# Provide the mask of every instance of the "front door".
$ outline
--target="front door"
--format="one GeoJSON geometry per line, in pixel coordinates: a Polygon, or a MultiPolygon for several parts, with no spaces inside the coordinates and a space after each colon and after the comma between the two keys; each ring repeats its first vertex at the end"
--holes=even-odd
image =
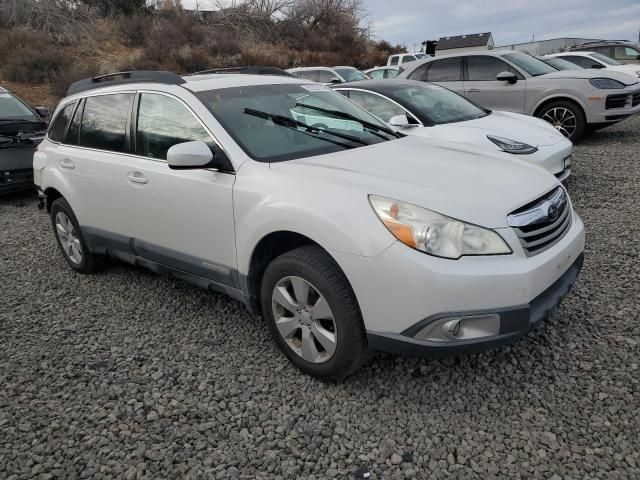
{"type": "Polygon", "coordinates": [[[499,58],[493,56],[471,55],[466,58],[466,77],[464,83],[464,95],[473,102],[488,109],[502,110],[525,114],[526,79],[520,73],[499,58]],[[497,75],[503,72],[509,72],[515,74],[518,81],[514,84],[504,81],[497,81],[497,75]]]}
{"type": "Polygon", "coordinates": [[[180,100],[172,96],[156,93],[142,93],[136,105],[137,119],[134,123],[136,155],[139,159],[138,167],[131,173],[140,176],[136,207],[135,249],[138,254],[150,260],[229,286],[237,287],[235,237],[232,190],[235,180],[235,174],[215,171],[209,169],[171,170],[166,161],[167,151],[172,145],[201,139],[212,148],[217,148],[213,138],[193,112],[180,100]]]}

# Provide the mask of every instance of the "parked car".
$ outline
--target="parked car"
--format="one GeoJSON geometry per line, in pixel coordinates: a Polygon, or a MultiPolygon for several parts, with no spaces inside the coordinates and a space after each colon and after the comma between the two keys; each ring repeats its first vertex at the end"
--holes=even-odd
{"type": "Polygon", "coordinates": [[[364,71],[367,75],[373,79],[390,79],[395,78],[399,75],[400,71],[400,67],[390,66],[386,66],[382,67],[377,67],[369,69],[364,71]]]}
{"type": "Polygon", "coordinates": [[[334,88],[390,126],[404,134],[468,144],[475,147],[491,149],[509,156],[516,155],[520,158],[545,168],[562,181],[566,180],[570,174],[572,143],[551,125],[537,118],[509,112],[491,111],[478,106],[459,95],[441,86],[417,81],[397,79],[346,83],[334,88]]]}
{"type": "Polygon", "coordinates": [[[612,125],[640,111],[640,84],[637,79],[621,72],[584,70],[560,71],[528,54],[509,50],[488,50],[446,55],[415,62],[407,66],[398,78],[428,81],[442,85],[487,108],[531,115],[544,119],[573,141],[579,140],[586,129],[592,130],[612,125]]]}
{"type": "Polygon", "coordinates": [[[128,72],[76,82],[59,104],[49,130],[34,157],[35,181],[51,218],[54,236],[69,267],[82,274],[97,271],[107,255],[231,295],[262,317],[280,349],[299,369],[323,379],[340,379],[358,369],[369,349],[420,355],[450,355],[478,351],[515,341],[541,322],[569,291],[582,265],[585,230],[563,186],[544,169],[466,145],[397,134],[359,106],[323,85],[281,76],[233,75],[182,77],[166,72],[128,72]],[[327,121],[348,120],[352,129],[314,127],[319,115],[327,121]]]}
{"type": "Polygon", "coordinates": [[[32,164],[34,149],[44,136],[47,127],[45,120],[50,112],[44,107],[33,108],[27,103],[21,100],[7,89],[0,87],[0,194],[26,189],[33,188],[33,168],[32,164]]]}
{"type": "Polygon", "coordinates": [[[410,54],[399,54],[389,55],[387,65],[390,66],[397,66],[401,65],[426,58],[429,58],[429,55],[422,53],[414,53],[410,54]]]}
{"type": "Polygon", "coordinates": [[[323,83],[328,85],[350,81],[369,79],[370,77],[356,68],[347,66],[340,66],[336,67],[297,67],[285,71],[299,78],[316,82],[323,83]]]}
{"type": "Polygon", "coordinates": [[[611,71],[615,71],[628,74],[634,77],[640,77],[640,65],[634,64],[623,64],[607,56],[597,52],[590,52],[577,51],[573,52],[567,52],[548,55],[543,58],[554,59],[567,61],[585,69],[595,69],[611,71]]]}
{"type": "Polygon", "coordinates": [[[583,69],[583,67],[565,60],[561,58],[551,57],[535,57],[558,70],[562,71],[565,70],[579,70],[583,69]]]}
{"type": "Polygon", "coordinates": [[[591,42],[569,48],[568,51],[594,51],[605,55],[617,61],[630,64],[631,63],[640,63],[640,43],[627,41],[603,41],[591,42]]]}

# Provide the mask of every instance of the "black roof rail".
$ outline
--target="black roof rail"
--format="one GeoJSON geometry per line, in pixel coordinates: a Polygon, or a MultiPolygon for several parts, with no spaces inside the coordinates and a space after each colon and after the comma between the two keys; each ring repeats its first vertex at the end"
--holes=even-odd
{"type": "Polygon", "coordinates": [[[182,77],[172,72],[164,71],[147,71],[142,70],[138,71],[126,71],[107,74],[76,81],[70,85],[67,91],[67,96],[108,85],[116,85],[132,83],[142,83],[146,82],[179,85],[187,83],[182,77]]]}
{"type": "Polygon", "coordinates": [[[247,66],[243,67],[225,67],[209,69],[188,74],[187,76],[213,74],[239,74],[262,75],[271,75],[295,77],[294,75],[279,68],[274,67],[254,66],[247,66]]]}

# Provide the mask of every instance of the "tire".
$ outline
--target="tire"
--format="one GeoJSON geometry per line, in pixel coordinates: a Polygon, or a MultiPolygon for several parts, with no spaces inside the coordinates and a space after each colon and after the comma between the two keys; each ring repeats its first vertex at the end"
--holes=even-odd
{"type": "Polygon", "coordinates": [[[67,201],[63,198],[58,198],[52,203],[50,211],[53,230],[60,250],[69,266],[77,272],[85,274],[93,273],[104,267],[105,261],[104,256],[91,253],[88,248],[74,213],[67,201]],[[66,231],[66,235],[62,232],[66,231]]]}
{"type": "Polygon", "coordinates": [[[586,125],[586,119],[583,110],[575,103],[571,101],[559,100],[547,104],[538,110],[536,116],[552,124],[572,142],[576,142],[583,136],[586,125]],[[571,117],[576,120],[573,123],[571,117]]]}
{"type": "Polygon", "coordinates": [[[322,248],[306,245],[279,256],[269,264],[262,279],[261,292],[261,306],[269,331],[280,349],[294,365],[304,372],[322,380],[341,381],[359,368],[366,359],[367,353],[366,334],[355,295],[346,277],[332,258],[322,248]],[[297,288],[302,288],[300,281],[307,282],[308,294],[296,296],[297,288]],[[285,302],[289,308],[282,307],[285,302]],[[290,294],[284,296],[282,292],[290,294]]]}

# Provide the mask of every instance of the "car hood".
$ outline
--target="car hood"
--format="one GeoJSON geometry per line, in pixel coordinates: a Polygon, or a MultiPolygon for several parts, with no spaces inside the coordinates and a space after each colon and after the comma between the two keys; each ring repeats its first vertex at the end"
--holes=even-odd
{"type": "Polygon", "coordinates": [[[620,65],[610,66],[605,69],[605,71],[612,71],[621,72],[631,76],[638,79],[638,72],[640,72],[640,65],[634,65],[626,64],[624,65],[620,65]]]}
{"type": "Polygon", "coordinates": [[[538,198],[559,184],[556,178],[545,170],[528,162],[487,149],[444,141],[409,136],[404,138],[379,144],[308,158],[270,164],[271,168],[282,173],[297,177],[296,182],[324,182],[352,190],[356,189],[365,194],[376,194],[412,203],[461,220],[491,228],[507,227],[506,217],[513,210],[538,198]]]}
{"type": "Polygon", "coordinates": [[[474,120],[438,125],[430,127],[418,128],[414,127],[401,130],[407,134],[477,145],[493,149],[501,150],[486,138],[488,134],[526,143],[536,147],[556,144],[568,140],[551,125],[537,118],[509,112],[494,111],[490,114],[474,120]]]}
{"type": "Polygon", "coordinates": [[[606,78],[617,80],[626,85],[632,85],[638,82],[638,78],[635,78],[629,74],[607,69],[605,70],[598,70],[584,69],[582,70],[569,70],[559,71],[537,76],[532,78],[533,80],[540,79],[568,79],[566,78],[574,79],[578,78],[579,79],[606,78]]]}

